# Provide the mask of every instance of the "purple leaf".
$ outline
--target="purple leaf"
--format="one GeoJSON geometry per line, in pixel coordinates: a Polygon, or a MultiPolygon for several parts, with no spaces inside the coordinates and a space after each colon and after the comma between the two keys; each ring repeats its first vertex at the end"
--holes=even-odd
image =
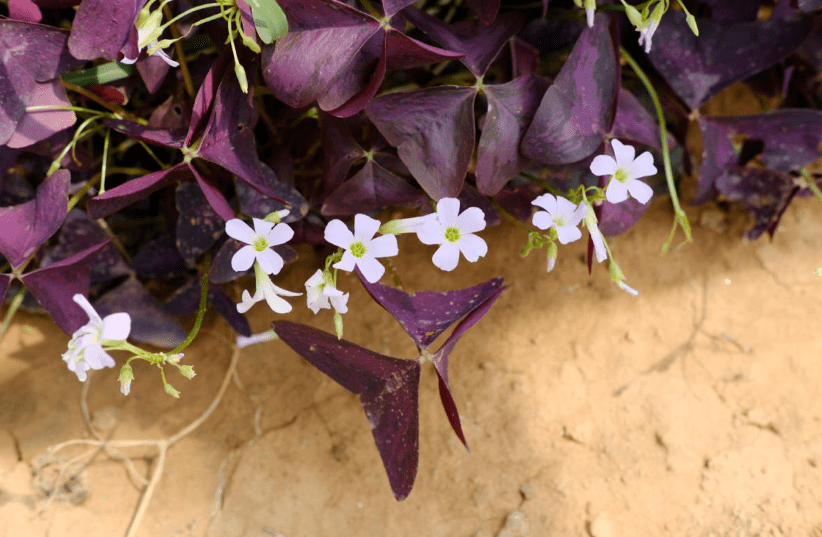
{"type": "Polygon", "coordinates": [[[436,200],[445,197],[456,197],[461,190],[474,147],[475,128],[474,124],[473,103],[476,91],[472,88],[444,86],[413,91],[394,93],[376,98],[366,106],[366,114],[389,143],[397,148],[398,154],[411,173],[429,195],[436,200]]]}
{"type": "Polygon", "coordinates": [[[328,114],[320,113],[320,126],[324,159],[325,178],[324,185],[326,192],[330,192],[338,188],[346,178],[351,167],[356,160],[364,156],[365,152],[352,135],[346,121],[328,114]]]}
{"type": "Polygon", "coordinates": [[[610,131],[616,109],[620,72],[617,61],[618,56],[612,36],[614,25],[607,23],[613,19],[603,14],[596,14],[594,27],[583,30],[568,59],[552,84],[547,90],[521,145],[521,150],[526,157],[548,165],[565,164],[579,161],[590,155],[601,146],[605,134],[610,131]]]}
{"type": "Polygon", "coordinates": [[[436,42],[450,50],[466,55],[460,60],[477,78],[482,78],[487,70],[502,48],[525,24],[525,19],[520,12],[512,12],[501,15],[490,26],[486,22],[474,21],[464,21],[449,26],[438,19],[414,7],[409,7],[403,11],[403,15],[413,24],[418,27],[436,42]]]}
{"type": "MultiPolygon", "coordinates": [[[[235,302],[219,287],[210,283],[207,298],[207,304],[215,309],[229,324],[237,333],[247,337],[251,336],[251,328],[245,316],[237,311],[235,302]]],[[[201,291],[201,282],[199,278],[191,278],[188,282],[176,291],[166,302],[163,307],[166,312],[176,315],[183,315],[192,314],[198,311],[201,291]]]]}
{"type": "MultiPolygon", "coordinates": [[[[719,23],[727,24],[728,23],[751,22],[756,20],[760,5],[759,0],[736,0],[732,1],[724,0],[701,0],[701,3],[707,4],[710,9],[710,20],[719,23]]],[[[699,21],[700,27],[701,32],[701,21],[699,21]]]]}
{"type": "Polygon", "coordinates": [[[383,0],[382,2],[384,11],[387,16],[392,16],[405,8],[415,2],[415,0],[383,0]]]}
{"type": "Polygon", "coordinates": [[[364,213],[390,206],[421,207],[427,203],[427,198],[424,193],[390,172],[373,160],[368,160],[361,170],[344,183],[327,197],[322,205],[321,212],[324,216],[349,216],[359,213],[364,213]]]}
{"type": "MultiPolygon", "coordinates": [[[[108,237],[103,229],[82,210],[74,208],[67,215],[60,229],[58,244],[48,249],[40,262],[43,267],[49,265],[78,253],[85,248],[107,241],[108,237]]],[[[109,243],[95,257],[91,265],[91,283],[103,282],[129,274],[130,270],[114,244],[109,243]]]]}
{"type": "MultiPolygon", "coordinates": [[[[491,24],[495,19],[499,10],[500,4],[500,0],[466,0],[466,4],[474,11],[482,22],[486,24],[491,24]]],[[[544,5],[547,9],[547,4],[548,0],[543,0],[544,5]]]]}
{"type": "Polygon", "coordinates": [[[82,251],[68,258],[25,274],[20,277],[23,283],[43,307],[48,311],[59,328],[70,335],[87,323],[88,317],[84,310],[72,300],[73,295],[79,293],[87,296],[90,283],[90,267],[95,255],[107,245],[107,241],[82,251]]]}
{"type": "Polygon", "coordinates": [[[809,12],[814,11],[822,8],[822,0],[797,0],[797,5],[801,11],[809,12]]]}
{"type": "Polygon", "coordinates": [[[279,337],[292,349],[317,368],[345,388],[359,396],[388,476],[393,493],[398,501],[405,499],[412,489],[418,468],[419,424],[418,394],[419,390],[420,364],[417,360],[403,360],[382,355],[313,328],[288,321],[273,321],[272,327],[279,337]]]}
{"type": "Polygon", "coordinates": [[[219,189],[203,178],[192,164],[188,163],[189,169],[196,181],[205,199],[213,210],[215,214],[227,222],[235,217],[235,212],[219,189]]]}
{"type": "Polygon", "coordinates": [[[179,131],[175,131],[163,126],[142,125],[133,121],[108,119],[104,122],[113,129],[129,137],[149,143],[177,149],[183,149],[185,138],[179,131]]]}
{"type": "Polygon", "coordinates": [[[404,292],[379,283],[372,284],[360,277],[361,282],[371,296],[396,319],[417,345],[426,350],[436,338],[462,317],[479,307],[502,287],[502,277],[492,279],[467,289],[441,292],[431,291],[423,291],[409,295],[404,292]]]}
{"type": "Polygon", "coordinates": [[[140,276],[151,278],[170,278],[184,274],[186,270],[185,261],[177,248],[175,239],[169,235],[165,235],[145,243],[132,260],[132,268],[140,276]]]}
{"type": "Polygon", "coordinates": [[[136,278],[131,277],[115,288],[111,290],[94,302],[94,306],[102,317],[112,313],[125,312],[131,316],[131,330],[129,338],[141,343],[149,344],[165,349],[174,348],[185,340],[187,333],[175,317],[164,311],[161,305],[136,278]]]}
{"type": "Polygon", "coordinates": [[[755,221],[754,226],[744,234],[750,240],[755,240],[767,230],[772,237],[782,215],[793,197],[799,189],[794,183],[793,177],[785,173],[764,168],[757,168],[738,166],[730,166],[716,180],[716,186],[720,193],[732,201],[742,202],[755,221]]]}
{"type": "Polygon", "coordinates": [[[176,205],[178,212],[176,231],[176,245],[183,258],[193,261],[211,247],[224,233],[225,225],[225,220],[221,219],[208,203],[201,189],[193,183],[186,182],[178,184],[176,192],[176,205]]]}
{"type": "MultiPolygon", "coordinates": [[[[16,129],[5,145],[11,148],[20,148],[29,146],[73,125],[76,120],[76,116],[72,110],[43,110],[25,113],[17,124],[16,129]]],[[[70,106],[71,104],[64,88],[58,81],[52,81],[40,84],[36,82],[28,106],[70,106]]]]}
{"type": "Polygon", "coordinates": [[[485,91],[488,102],[488,111],[479,141],[476,171],[477,186],[480,192],[486,195],[496,195],[508,181],[515,177],[528,161],[519,151],[520,144],[549,84],[545,78],[529,75],[512,80],[506,84],[486,86],[485,91]]]}
{"type": "Polygon", "coordinates": [[[96,219],[107,216],[131,204],[168,185],[191,178],[190,168],[183,162],[170,168],[132,179],[89,200],[87,206],[87,212],[91,218],[96,219]]]}
{"type": "Polygon", "coordinates": [[[463,54],[428,45],[410,37],[392,27],[385,34],[385,43],[388,68],[394,70],[404,70],[432,63],[462,58],[463,54]]]}
{"type": "Polygon", "coordinates": [[[532,211],[534,207],[531,203],[534,199],[544,192],[541,188],[527,181],[522,180],[518,180],[510,183],[495,196],[495,200],[506,210],[521,222],[527,222],[531,217],[532,211]]]}
{"type": "Polygon", "coordinates": [[[633,226],[645,212],[648,208],[650,204],[644,204],[638,201],[633,196],[622,202],[614,205],[606,200],[601,204],[601,212],[598,218],[599,227],[602,234],[608,237],[619,235],[625,232],[633,226]]]}
{"type": "Polygon", "coordinates": [[[77,67],[83,63],[69,56],[66,46],[68,35],[67,31],[47,26],[0,18],[0,48],[3,52],[0,56],[0,80],[5,80],[0,86],[0,144],[5,144],[17,127],[18,123],[23,116],[35,90],[35,82],[43,83],[53,79],[63,73],[77,67]]]}
{"type": "Polygon", "coordinates": [[[663,46],[653,47],[649,55],[650,61],[675,91],[691,109],[697,109],[711,97],[734,82],[744,79],[769,67],[780,61],[800,45],[812,26],[812,22],[807,18],[796,17],[730,24],[722,24],[706,20],[698,20],[700,35],[696,37],[688,26],[683,13],[671,10],[662,19],[657,34],[665,37],[663,46]]]}
{"type": "MultiPolygon", "coordinates": [[[[659,126],[655,120],[641,104],[633,94],[623,88],[620,88],[616,115],[611,131],[612,136],[624,142],[631,141],[661,150],[660,131],[659,126]]],[[[676,142],[674,137],[669,133],[668,138],[669,147],[673,147],[676,142]]]]}
{"type": "Polygon", "coordinates": [[[460,323],[432,358],[438,376],[440,397],[450,424],[455,433],[468,450],[467,443],[463,434],[456,404],[451,393],[448,377],[448,358],[455,347],[460,338],[486,314],[497,299],[508,286],[499,288],[468,314],[460,323]]]}
{"type": "Polygon", "coordinates": [[[59,229],[67,214],[67,194],[70,182],[70,172],[66,170],[59,170],[43,181],[39,187],[35,199],[19,205],[0,208],[0,251],[14,268],[19,266],[59,229]]]}
{"type": "Polygon", "coordinates": [[[35,23],[39,23],[42,18],[42,14],[38,6],[31,0],[9,0],[8,4],[9,14],[10,18],[26,22],[35,23]]]}
{"type": "Polygon", "coordinates": [[[134,25],[139,11],[146,0],[82,0],[74,18],[72,29],[68,42],[69,49],[74,57],[83,60],[93,60],[99,58],[104,58],[111,61],[118,59],[118,54],[132,31],[136,31],[134,25]]]}
{"type": "Polygon", "coordinates": [[[692,204],[703,203],[715,197],[714,182],[727,166],[745,163],[739,161],[744,142],[761,142],[762,146],[760,157],[763,166],[784,172],[795,171],[819,158],[819,148],[822,143],[822,111],[803,109],[783,109],[775,111],[746,116],[704,116],[698,119],[703,137],[703,154],[697,195],[692,204]]]}
{"type": "Polygon", "coordinates": [[[290,25],[288,35],[274,44],[263,47],[262,58],[263,76],[267,85],[277,98],[293,108],[301,108],[311,103],[325,93],[334,80],[371,36],[379,30],[379,21],[337,0],[283,0],[278,2],[287,16],[290,25]]]}
{"type": "Polygon", "coordinates": [[[162,85],[171,68],[165,60],[158,55],[146,56],[148,57],[139,58],[135,65],[141,78],[150,94],[156,93],[162,85]]]}
{"type": "Polygon", "coordinates": [[[332,115],[343,118],[352,116],[360,112],[369,101],[373,98],[383,81],[387,66],[387,58],[386,39],[382,33],[378,32],[369,39],[354,56],[344,71],[337,76],[326,92],[318,98],[317,103],[321,109],[332,115]]]}

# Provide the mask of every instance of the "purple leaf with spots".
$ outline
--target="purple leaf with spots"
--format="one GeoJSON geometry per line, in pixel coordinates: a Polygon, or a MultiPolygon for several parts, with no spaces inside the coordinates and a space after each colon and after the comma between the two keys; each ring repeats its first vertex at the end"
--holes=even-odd
{"type": "MultiPolygon", "coordinates": [[[[76,116],[72,110],[44,110],[38,111],[26,112],[20,120],[14,132],[5,145],[11,148],[20,148],[30,146],[51,136],[56,133],[73,125],[76,120],[76,116]]],[[[28,106],[52,106],[61,107],[72,106],[64,87],[57,81],[42,83],[36,83],[28,106]]]]}
{"type": "MultiPolygon", "coordinates": [[[[631,141],[661,150],[661,142],[659,125],[646,109],[642,106],[635,96],[624,88],[620,88],[616,114],[611,131],[612,137],[624,142],[631,141]]],[[[669,132],[668,137],[669,147],[673,147],[676,143],[675,139],[669,132]]]]}
{"type": "Polygon", "coordinates": [[[71,34],[68,40],[69,49],[74,57],[83,60],[91,60],[102,58],[112,61],[118,59],[118,54],[127,41],[131,32],[136,32],[135,23],[139,11],[145,3],[145,0],[82,0],[74,18],[71,34]]]}
{"type": "Polygon", "coordinates": [[[86,249],[70,257],[22,275],[20,279],[34,297],[48,311],[59,328],[70,335],[87,323],[88,318],[83,309],[72,300],[74,294],[79,293],[87,296],[89,291],[91,266],[95,256],[109,243],[107,241],[86,249]]]}
{"type": "MultiPolygon", "coordinates": [[[[700,204],[714,198],[716,194],[714,183],[727,166],[746,164],[738,160],[745,157],[743,150],[747,142],[749,147],[761,146],[760,158],[763,165],[781,172],[795,171],[819,158],[822,141],[822,111],[803,109],[783,109],[775,111],[746,116],[703,116],[699,120],[703,138],[703,153],[697,195],[692,204],[700,204]]],[[[756,155],[747,155],[748,160],[756,155]]]]}
{"type": "Polygon", "coordinates": [[[583,31],[568,58],[551,86],[547,90],[523,139],[521,149],[526,157],[547,165],[566,164],[582,160],[590,155],[602,145],[604,137],[611,129],[616,110],[620,73],[617,61],[618,55],[612,33],[616,30],[611,17],[597,13],[594,26],[583,31]]]}
{"type": "Polygon", "coordinates": [[[481,305],[502,288],[503,277],[495,278],[466,289],[451,291],[422,291],[410,295],[397,289],[378,283],[371,284],[361,277],[361,282],[371,296],[396,319],[417,345],[423,349],[428,349],[435,339],[458,320],[481,305]]]}
{"type": "Polygon", "coordinates": [[[293,350],[343,387],[359,396],[387,474],[393,492],[397,500],[404,500],[412,489],[418,468],[419,446],[419,409],[418,405],[420,364],[417,360],[403,360],[379,354],[325,332],[303,325],[287,321],[273,321],[272,327],[279,337],[293,350]]]}
{"type": "Polygon", "coordinates": [[[366,106],[366,114],[389,143],[397,148],[398,155],[422,188],[435,200],[445,197],[456,197],[461,190],[473,151],[475,134],[473,103],[476,92],[473,88],[443,86],[408,92],[393,93],[376,98],[366,106]]]}
{"type": "Polygon", "coordinates": [[[225,226],[225,221],[221,219],[208,203],[201,189],[193,183],[181,183],[177,186],[176,195],[176,205],[178,212],[176,231],[176,245],[184,259],[193,261],[211,247],[224,232],[225,226]]]}
{"type": "MultiPolygon", "coordinates": [[[[74,208],[69,212],[61,226],[58,243],[53,247],[48,249],[41,260],[41,265],[46,266],[76,254],[89,247],[105,242],[109,237],[96,221],[92,220],[84,211],[74,208]]],[[[109,243],[96,255],[91,264],[91,283],[105,282],[129,274],[130,268],[123,259],[122,255],[113,244],[109,243]]]]}
{"type": "Polygon", "coordinates": [[[0,208],[0,251],[14,269],[20,265],[60,228],[67,214],[67,194],[70,182],[70,172],[66,170],[59,170],[50,176],[38,187],[35,199],[19,205],[0,208]]]}
{"type": "Polygon", "coordinates": [[[162,306],[136,278],[131,277],[115,288],[111,290],[94,302],[94,306],[102,317],[116,312],[127,312],[131,317],[131,330],[129,338],[139,342],[166,349],[174,348],[185,340],[187,332],[175,317],[163,310],[162,306]]]}
{"type": "Polygon", "coordinates": [[[807,18],[796,17],[730,24],[722,24],[706,20],[698,20],[700,35],[696,37],[687,24],[683,13],[671,10],[662,19],[656,34],[666,37],[663,46],[653,47],[648,57],[654,66],[684,102],[692,109],[697,109],[711,97],[737,81],[742,80],[779,62],[799,46],[812,27],[812,22],[807,18]]]}
{"type": "Polygon", "coordinates": [[[800,188],[795,185],[793,177],[785,173],[764,168],[756,168],[740,166],[730,166],[716,180],[716,187],[718,191],[732,201],[741,202],[746,208],[755,221],[754,226],[744,234],[750,241],[758,238],[766,231],[773,236],[780,219],[791,200],[800,188]]]}
{"type": "Polygon", "coordinates": [[[132,268],[139,276],[151,278],[171,278],[184,274],[187,269],[185,262],[176,245],[176,240],[168,234],[146,242],[132,259],[132,268]]]}
{"type": "Polygon", "coordinates": [[[633,226],[646,211],[651,203],[644,204],[631,197],[627,198],[629,199],[617,204],[610,203],[606,199],[601,206],[601,211],[598,217],[599,230],[607,237],[619,235],[625,232],[633,226]]]}
{"type": "MultiPolygon", "coordinates": [[[[213,307],[229,324],[239,334],[247,337],[251,335],[251,328],[245,316],[237,311],[235,302],[218,286],[210,283],[207,298],[207,305],[213,307]]],[[[165,303],[163,307],[166,312],[176,315],[183,315],[192,314],[198,311],[201,291],[201,282],[199,278],[191,278],[188,282],[177,290],[165,303]]]]}
{"type": "Polygon", "coordinates": [[[368,160],[363,168],[328,196],[322,205],[321,212],[324,216],[338,216],[347,217],[359,213],[364,213],[390,206],[421,207],[427,204],[427,198],[423,192],[387,170],[374,160],[368,160]]]}
{"type": "Polygon", "coordinates": [[[549,84],[546,79],[533,75],[527,75],[513,80],[507,84],[486,86],[485,91],[488,102],[488,111],[479,141],[476,171],[477,186],[480,192],[487,195],[494,195],[500,191],[506,183],[517,175],[528,161],[520,152],[520,144],[549,84]]]}

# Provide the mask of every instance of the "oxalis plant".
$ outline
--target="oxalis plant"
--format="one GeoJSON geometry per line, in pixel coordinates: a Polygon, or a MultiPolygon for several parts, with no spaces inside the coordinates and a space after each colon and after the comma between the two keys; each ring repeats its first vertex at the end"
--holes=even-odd
{"type": "MultiPolygon", "coordinates": [[[[588,243],[588,268],[607,261],[609,280],[633,296],[643,289],[619,268],[608,240],[630,229],[657,195],[671,200],[673,225],[662,252],[692,237],[677,191],[678,178],[698,166],[695,205],[716,200],[741,203],[753,217],[749,240],[774,231],[795,196],[819,196],[822,131],[822,0],[742,1],[627,1],[372,0],[6,0],[0,26],[0,206],[1,291],[8,301],[3,333],[20,307],[45,310],[71,339],[62,359],[83,383],[94,369],[119,368],[120,389],[125,397],[136,380],[132,363],[141,359],[157,367],[164,391],[179,398],[177,375],[195,377],[183,351],[197,335],[207,308],[214,308],[237,333],[236,348],[278,338],[343,387],[358,394],[396,499],[410,494],[418,466],[418,391],[421,367],[433,363],[447,420],[467,448],[448,374],[448,361],[460,338],[484,316],[507,287],[499,277],[462,289],[405,291],[395,270],[385,279],[386,263],[414,240],[432,246],[432,263],[419,271],[470,271],[494,247],[481,236],[487,226],[510,223],[521,236],[523,257],[542,249],[550,273],[564,245],[584,238],[588,243]],[[338,283],[339,271],[356,273],[369,295],[399,322],[420,351],[414,361],[383,355],[343,339],[349,291],[338,283]],[[703,116],[699,108],[720,91],[744,79],[768,111],[746,116],[703,116]],[[328,254],[301,289],[284,289],[275,283],[285,264],[299,262],[293,246],[305,242],[328,254]],[[333,315],[334,334],[288,320],[295,306],[333,315]],[[253,335],[244,314],[254,306],[272,310],[271,330],[253,335]],[[685,143],[692,121],[702,133],[701,156],[685,143]],[[383,209],[397,207],[414,216],[385,221],[383,209]],[[238,298],[221,286],[240,279],[245,289],[238,298]],[[187,331],[175,316],[197,313],[194,327],[187,331]],[[444,343],[433,351],[434,340],[453,326],[444,343]]],[[[225,381],[215,402],[197,423],[156,445],[161,453],[209,415],[227,386],[225,381]]],[[[77,442],[113,449],[131,446],[98,438],[77,442]]],[[[148,498],[160,474],[155,472],[143,498],[148,498]]]]}

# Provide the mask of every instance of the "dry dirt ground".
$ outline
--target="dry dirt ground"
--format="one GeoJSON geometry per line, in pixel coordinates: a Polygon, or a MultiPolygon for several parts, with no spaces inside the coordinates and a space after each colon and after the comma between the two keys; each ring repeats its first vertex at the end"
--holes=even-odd
{"type": "MultiPolygon", "coordinates": [[[[589,277],[582,261],[583,241],[561,248],[557,270],[546,275],[544,254],[518,258],[525,234],[507,225],[484,231],[492,252],[480,262],[432,277],[431,249],[404,236],[396,264],[408,290],[461,288],[501,274],[511,285],[486,316],[459,344],[451,359],[450,378],[471,452],[467,453],[449,427],[439,402],[434,368],[425,366],[421,380],[420,467],[412,494],[400,504],[394,500],[359,401],[277,341],[246,348],[219,407],[201,427],[170,448],[137,536],[287,536],[560,536],[627,537],[822,536],[822,331],[822,278],[814,274],[822,262],[822,207],[813,199],[799,200],[789,209],[774,240],[741,241],[748,218],[736,209],[727,214],[712,206],[687,209],[694,226],[694,242],[663,257],[659,253],[672,221],[669,200],[662,198],[630,233],[612,240],[613,252],[639,297],[631,297],[610,283],[602,265],[589,277]]],[[[89,438],[80,407],[82,386],[59,358],[68,340],[46,318],[21,314],[4,340],[0,354],[0,537],[124,536],[141,497],[141,483],[158,462],[154,447],[122,448],[133,460],[134,478],[122,461],[100,452],[85,466],[70,461],[89,449],[78,445],[47,457],[48,447],[75,438],[89,438]],[[61,474],[64,483],[50,500],[42,498],[61,474]]],[[[192,381],[171,375],[183,398],[176,400],[163,393],[156,369],[136,366],[131,396],[121,396],[113,369],[94,375],[87,397],[91,421],[104,436],[119,440],[169,437],[201,414],[217,393],[231,360],[230,331],[222,320],[209,316],[205,330],[184,357],[199,373],[192,381]]],[[[347,338],[377,351],[414,359],[415,347],[389,315],[372,302],[352,276],[340,281],[352,293],[345,325],[347,338]]],[[[277,281],[287,289],[298,289],[320,262],[311,249],[300,250],[304,262],[277,281]]],[[[314,317],[300,301],[289,318],[333,330],[328,311],[314,317]]],[[[264,330],[273,317],[263,304],[250,312],[254,331],[264,330]]]]}

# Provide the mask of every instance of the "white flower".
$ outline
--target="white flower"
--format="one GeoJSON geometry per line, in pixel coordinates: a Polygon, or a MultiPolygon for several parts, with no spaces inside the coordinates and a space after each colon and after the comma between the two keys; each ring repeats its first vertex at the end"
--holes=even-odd
{"type": "Polygon", "coordinates": [[[233,219],[226,222],[226,232],[230,237],[247,244],[235,253],[232,259],[232,268],[239,273],[249,269],[256,260],[266,274],[278,274],[284,265],[282,257],[271,249],[272,246],[283,244],[290,240],[294,234],[293,230],[285,223],[274,224],[261,219],[253,218],[254,229],[240,219],[233,219]]]}
{"type": "Polygon", "coordinates": [[[459,215],[460,201],[455,198],[442,198],[437,204],[437,218],[427,220],[417,233],[419,240],[425,244],[437,244],[441,245],[435,253],[432,259],[435,265],[442,270],[451,271],[458,265],[460,251],[469,262],[474,262],[487,254],[487,245],[484,240],[473,234],[486,228],[483,210],[472,206],[459,215]]]}
{"type": "Polygon", "coordinates": [[[238,335],[236,339],[236,344],[238,348],[244,348],[251,345],[268,341],[272,341],[279,338],[273,330],[268,330],[263,332],[246,337],[247,336],[238,335]]]}
{"type": "Polygon", "coordinates": [[[117,313],[109,315],[102,319],[84,296],[78,293],[73,296],[73,300],[86,312],[89,318],[89,322],[74,333],[68,345],[68,350],[62,355],[62,359],[67,363],[69,369],[75,373],[80,381],[86,381],[88,369],[101,369],[105,367],[112,367],[116,365],[114,360],[103,348],[101,343],[105,341],[121,341],[126,340],[130,332],[131,320],[128,313],[117,313]]]}
{"type": "Polygon", "coordinates": [[[256,303],[264,299],[273,312],[283,314],[292,311],[292,305],[280,296],[298,296],[302,294],[288,291],[277,286],[270,279],[257,262],[255,265],[256,289],[254,296],[252,296],[247,289],[243,291],[241,303],[237,304],[237,311],[242,314],[246,312],[256,303]]]}
{"type": "Polygon", "coordinates": [[[607,251],[602,233],[598,227],[597,219],[593,207],[588,203],[586,204],[586,210],[584,218],[584,222],[588,230],[594,245],[597,262],[603,262],[607,257],[607,251]]]}
{"type": "Polygon", "coordinates": [[[334,310],[342,314],[347,312],[347,302],[349,297],[349,293],[344,294],[339,290],[335,288],[331,274],[318,269],[305,283],[307,299],[307,306],[316,314],[322,309],[329,309],[333,306],[334,310]]]}
{"type": "Polygon", "coordinates": [[[595,0],[586,0],[585,3],[586,19],[587,25],[590,29],[594,24],[594,18],[595,14],[596,6],[595,0]]]}
{"type": "Polygon", "coordinates": [[[637,29],[640,33],[638,44],[642,47],[644,43],[644,49],[645,53],[649,53],[651,49],[652,38],[659,25],[659,21],[651,19],[646,27],[637,29]]]}
{"type": "Polygon", "coordinates": [[[618,203],[627,200],[629,194],[643,204],[648,202],[652,196],[653,192],[649,186],[637,178],[655,175],[657,170],[653,163],[653,157],[648,150],[635,159],[635,150],[633,146],[623,144],[615,139],[611,142],[616,158],[606,155],[599,155],[591,162],[590,169],[593,174],[599,176],[611,175],[606,190],[606,199],[612,203],[618,203]]]}
{"type": "Polygon", "coordinates": [[[385,235],[374,238],[380,227],[380,222],[363,214],[356,214],[353,234],[339,219],[332,220],[326,227],[324,234],[325,240],[331,244],[345,249],[342,259],[332,267],[351,272],[357,266],[367,281],[373,283],[377,282],[385,272],[385,268],[375,258],[394,256],[398,254],[397,238],[393,235],[385,235]]]}
{"type": "Polygon", "coordinates": [[[624,283],[624,281],[619,281],[618,284],[619,287],[628,293],[633,296],[638,296],[638,291],[624,283]]]}
{"type": "Polygon", "coordinates": [[[544,209],[544,211],[537,211],[533,216],[533,223],[537,228],[544,230],[554,227],[560,243],[565,244],[581,239],[582,234],[578,226],[584,217],[586,209],[583,204],[576,205],[564,197],[557,197],[546,193],[533,200],[532,204],[544,209]]]}
{"type": "MultiPolygon", "coordinates": [[[[165,61],[165,63],[174,68],[178,67],[179,63],[171,59],[171,58],[163,49],[159,49],[153,54],[158,56],[165,61]]],[[[133,64],[138,60],[139,54],[145,47],[139,47],[138,50],[137,57],[133,58],[124,57],[120,62],[124,64],[133,64]]],[[[158,40],[155,40],[149,43],[149,49],[153,48],[154,46],[158,44],[158,40]]]]}

